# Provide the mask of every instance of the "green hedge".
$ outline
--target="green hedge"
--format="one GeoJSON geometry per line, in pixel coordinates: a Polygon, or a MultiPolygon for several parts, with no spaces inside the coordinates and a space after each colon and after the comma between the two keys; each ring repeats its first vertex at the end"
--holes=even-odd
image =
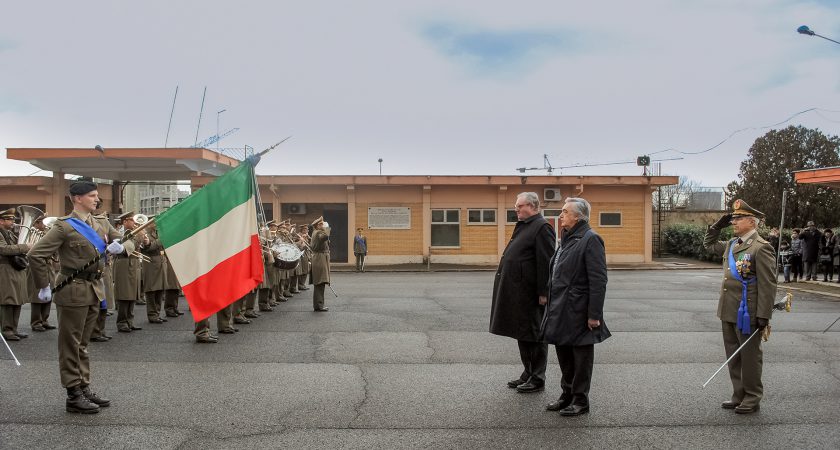
{"type": "MultiPolygon", "coordinates": [[[[706,250],[703,246],[703,239],[707,230],[707,226],[695,224],[677,224],[666,227],[663,234],[665,252],[707,261],[720,262],[723,255],[713,253],[706,250]]],[[[732,238],[732,229],[729,227],[723,230],[719,239],[726,240],[732,238]]]]}

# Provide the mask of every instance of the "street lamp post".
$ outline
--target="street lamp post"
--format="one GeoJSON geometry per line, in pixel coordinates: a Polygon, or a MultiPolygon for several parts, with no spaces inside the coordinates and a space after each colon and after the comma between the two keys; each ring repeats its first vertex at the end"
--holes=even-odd
{"type": "Polygon", "coordinates": [[[220,120],[220,114],[226,111],[226,109],[221,109],[223,110],[217,111],[217,129],[216,140],[217,154],[219,150],[219,136],[220,130],[219,126],[220,120]]]}
{"type": "Polygon", "coordinates": [[[807,26],[805,25],[801,25],[803,26],[798,27],[797,32],[804,35],[812,36],[816,36],[838,44],[840,44],[840,42],[818,34],[816,33],[807,26]]]}
{"type": "Polygon", "coordinates": [[[379,174],[381,177],[382,173],[382,165],[383,159],[381,158],[378,159],[379,167],[379,174]]]}

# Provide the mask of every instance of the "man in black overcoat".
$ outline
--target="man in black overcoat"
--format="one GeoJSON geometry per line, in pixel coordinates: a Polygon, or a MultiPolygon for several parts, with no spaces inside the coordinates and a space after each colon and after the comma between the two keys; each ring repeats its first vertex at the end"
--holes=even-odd
{"type": "Polygon", "coordinates": [[[539,198],[535,192],[523,192],[517,196],[515,207],[518,221],[509,242],[502,255],[495,277],[489,331],[494,334],[511,337],[517,339],[524,370],[519,377],[507,383],[508,387],[513,388],[522,393],[535,392],[544,390],[548,346],[540,341],[539,332],[548,293],[549,263],[555,247],[556,237],[554,230],[540,213],[539,198]]]}
{"type": "Polygon", "coordinates": [[[822,234],[817,228],[813,221],[808,221],[806,229],[801,232],[799,236],[802,241],[802,260],[804,264],[805,281],[817,280],[817,273],[820,242],[822,238],[822,234]]]}

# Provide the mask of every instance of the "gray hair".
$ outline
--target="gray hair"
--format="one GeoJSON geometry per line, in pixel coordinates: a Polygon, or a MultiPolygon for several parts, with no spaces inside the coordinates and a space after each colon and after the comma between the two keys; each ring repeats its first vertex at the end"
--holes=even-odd
{"type": "Polygon", "coordinates": [[[517,198],[523,198],[538,212],[540,208],[540,203],[539,198],[537,193],[533,192],[522,192],[517,195],[517,198]]]}
{"type": "Polygon", "coordinates": [[[589,202],[582,198],[569,197],[565,201],[565,203],[573,205],[573,209],[580,220],[588,222],[590,214],[591,207],[589,202]]]}
{"type": "Polygon", "coordinates": [[[747,216],[748,219],[752,220],[756,228],[758,228],[759,225],[761,221],[762,220],[755,216],[747,216]]]}

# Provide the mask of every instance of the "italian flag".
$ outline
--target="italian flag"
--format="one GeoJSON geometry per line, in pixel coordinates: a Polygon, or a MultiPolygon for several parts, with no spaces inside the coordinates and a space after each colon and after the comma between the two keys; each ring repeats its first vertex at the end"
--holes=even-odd
{"type": "Polygon", "coordinates": [[[250,161],[244,161],[236,168],[197,191],[157,217],[156,221],[159,237],[179,281],[195,321],[203,320],[234,302],[263,282],[263,263],[258,233],[254,189],[255,183],[254,168],[250,161]]]}

